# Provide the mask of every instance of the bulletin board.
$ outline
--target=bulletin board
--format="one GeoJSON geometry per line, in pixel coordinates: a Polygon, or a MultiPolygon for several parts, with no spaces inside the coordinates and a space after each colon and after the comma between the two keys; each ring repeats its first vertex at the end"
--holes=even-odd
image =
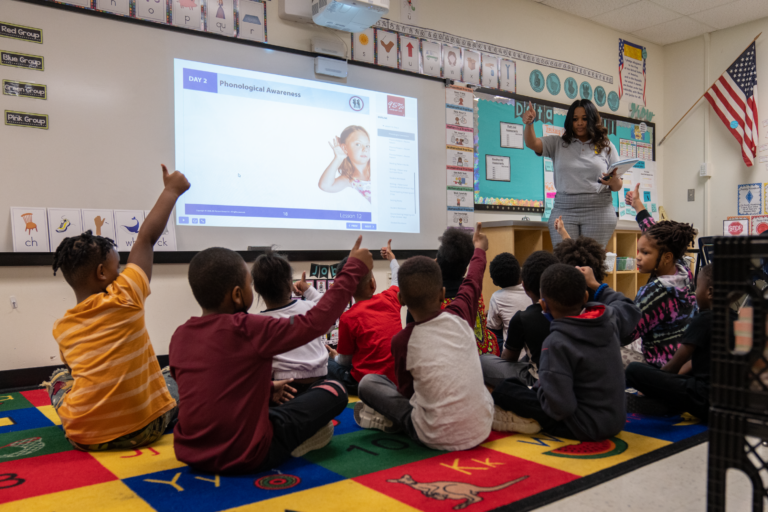
{"type": "MultiPolygon", "coordinates": [[[[522,116],[531,101],[538,117],[533,126],[537,137],[562,134],[565,119],[569,105],[546,101],[536,98],[486,89],[479,89],[475,91],[474,111],[476,131],[475,136],[474,195],[475,210],[544,213],[554,200],[554,190],[552,182],[545,185],[545,171],[552,171],[552,161],[525,147],[522,134],[524,128],[522,116]]],[[[637,158],[644,159],[632,171],[639,181],[642,169],[655,170],[655,124],[606,113],[600,113],[610,140],[619,152],[620,159],[637,158]]],[[[614,207],[621,218],[633,214],[624,204],[624,193],[613,193],[614,207]]],[[[653,201],[656,188],[648,184],[648,192],[643,195],[656,205],[658,201],[653,201]]]]}

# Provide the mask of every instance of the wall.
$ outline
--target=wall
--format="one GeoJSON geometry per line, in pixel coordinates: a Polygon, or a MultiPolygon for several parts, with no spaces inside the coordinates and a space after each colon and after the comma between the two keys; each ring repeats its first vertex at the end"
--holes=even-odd
{"type": "MultiPolygon", "coordinates": [[[[722,235],[722,220],[737,214],[737,185],[768,181],[765,163],[758,163],[748,168],[743,161],[738,143],[712,109],[707,100],[702,100],[664,142],[664,165],[669,171],[663,177],[663,188],[666,194],[665,209],[673,220],[692,222],[700,231],[699,235],[722,235]],[[697,175],[702,162],[708,162],[712,169],[712,178],[702,178],[697,175]],[[688,188],[696,189],[696,201],[686,201],[688,188]]],[[[664,109],[668,127],[672,126],[741,53],[758,33],[765,32],[756,45],[759,92],[757,96],[768,97],[768,47],[766,40],[768,32],[768,17],[757,21],[710,33],[708,44],[705,36],[664,47],[666,61],[664,71],[664,109]]],[[[768,108],[764,99],[759,110],[759,120],[768,119],[768,108]]],[[[760,140],[758,145],[768,143],[765,136],[768,131],[762,124],[759,128],[760,140]]]]}
{"type": "MultiPolygon", "coordinates": [[[[420,26],[449,32],[459,35],[567,61],[614,75],[614,85],[602,84],[608,92],[617,88],[618,39],[622,34],[593,23],[527,0],[479,0],[469,3],[459,0],[421,0],[420,26]]],[[[53,277],[50,268],[35,267],[0,268],[0,331],[5,355],[0,360],[0,371],[4,370],[58,364],[57,349],[51,335],[52,323],[74,304],[74,296],[61,276],[53,277]],[[16,295],[20,309],[12,310],[8,298],[16,295]]],[[[185,265],[157,265],[153,275],[153,295],[147,303],[147,326],[158,354],[167,353],[168,342],[175,328],[191,316],[200,313],[188,288],[185,265]]],[[[327,33],[326,29],[280,20],[277,15],[277,0],[268,3],[268,31],[271,44],[306,50],[313,34],[327,33]]],[[[658,115],[655,119],[659,132],[665,129],[665,117],[662,108],[665,90],[662,80],[665,67],[665,52],[659,47],[629,36],[630,41],[648,46],[648,107],[658,115]]],[[[35,16],[45,7],[12,0],[5,0],[0,3],[0,20],[35,27],[35,16]]],[[[519,94],[534,95],[528,83],[528,76],[535,66],[519,61],[517,69],[519,94]]],[[[386,262],[376,262],[375,274],[382,290],[388,283],[386,262]]],[[[520,217],[520,215],[477,214],[478,220],[497,220],[520,217]]],[[[71,37],[81,41],[84,48],[97,43],[84,34],[72,33],[71,37]]],[[[399,21],[399,3],[393,0],[393,9],[388,18],[399,21]]],[[[657,155],[659,176],[663,176],[662,152],[657,155]]],[[[541,97],[567,103],[565,96],[554,98],[546,93],[541,97]]],[[[78,169],[72,169],[70,179],[78,179],[78,169]]],[[[627,116],[627,107],[623,104],[618,113],[627,116]]],[[[296,264],[296,271],[308,269],[308,265],[296,264]]],[[[563,82],[569,74],[556,71],[563,82]]],[[[545,75],[555,69],[540,68],[545,75]]],[[[72,85],[77,85],[77,76],[72,76],[72,85]]],[[[575,76],[580,83],[586,78],[575,76]]],[[[598,82],[590,80],[594,88],[598,82]]]]}

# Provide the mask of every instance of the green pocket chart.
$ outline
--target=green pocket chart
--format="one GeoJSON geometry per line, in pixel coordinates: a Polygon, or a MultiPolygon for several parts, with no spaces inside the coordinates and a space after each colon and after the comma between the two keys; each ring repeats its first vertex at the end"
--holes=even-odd
{"type": "MultiPolygon", "coordinates": [[[[544,213],[546,206],[545,182],[544,178],[545,160],[526,147],[520,135],[523,128],[522,116],[531,101],[537,113],[534,129],[538,137],[562,131],[569,105],[488,89],[477,89],[474,113],[476,130],[474,182],[474,196],[475,210],[485,210],[544,213]],[[503,166],[508,162],[509,173],[503,166]]],[[[619,154],[619,159],[638,158],[645,160],[655,160],[655,124],[601,112],[602,123],[608,130],[608,136],[619,154]]],[[[613,200],[615,211],[625,207],[623,197],[614,191],[613,200]]]]}

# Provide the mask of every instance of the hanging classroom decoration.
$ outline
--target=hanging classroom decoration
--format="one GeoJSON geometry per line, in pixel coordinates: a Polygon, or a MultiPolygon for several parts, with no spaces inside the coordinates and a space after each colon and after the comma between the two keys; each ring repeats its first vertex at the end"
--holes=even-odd
{"type": "Polygon", "coordinates": [[[561,82],[559,76],[555,73],[550,73],[546,79],[547,90],[551,95],[556,96],[560,93],[561,87],[561,82]]]}
{"type": "Polygon", "coordinates": [[[419,39],[399,34],[400,58],[399,69],[412,72],[413,73],[421,73],[419,43],[419,39]]]}
{"type": "Polygon", "coordinates": [[[449,86],[445,88],[446,112],[446,132],[447,212],[447,226],[470,230],[474,227],[474,203],[473,199],[474,183],[474,175],[473,170],[474,164],[473,145],[474,123],[473,115],[474,103],[474,95],[471,89],[457,86],[449,86]]]}
{"type": "Polygon", "coordinates": [[[124,16],[131,16],[132,14],[131,4],[130,0],[95,0],[95,9],[101,11],[124,16]]]}
{"type": "Polygon", "coordinates": [[[374,30],[375,46],[375,61],[377,65],[393,68],[398,68],[399,63],[398,60],[399,51],[398,42],[398,34],[391,31],[380,29],[374,30]]]}
{"type": "Polygon", "coordinates": [[[483,53],[481,56],[481,74],[480,78],[482,87],[495,89],[499,89],[499,59],[495,56],[483,53]]]}
{"type": "Polygon", "coordinates": [[[50,252],[50,247],[48,235],[48,225],[46,208],[38,207],[10,207],[14,252],[50,252]]]}
{"type": "Polygon", "coordinates": [[[529,81],[530,85],[534,92],[539,93],[543,91],[545,84],[544,76],[540,70],[536,69],[531,71],[529,77],[529,81]]]}
{"type": "Polygon", "coordinates": [[[462,81],[462,70],[463,64],[462,49],[456,46],[447,44],[443,44],[443,77],[446,78],[457,81],[462,81]]]}
{"type": "Polygon", "coordinates": [[[352,60],[374,64],[376,55],[375,46],[375,29],[369,28],[364,31],[352,34],[352,60]]]}
{"type": "Polygon", "coordinates": [[[481,58],[480,53],[469,50],[464,50],[464,64],[462,74],[463,82],[473,85],[480,85],[481,58]]]}
{"type": "Polygon", "coordinates": [[[647,51],[644,47],[619,38],[619,99],[624,100],[632,100],[645,106],[646,104],[646,65],[647,51]]]}
{"type": "Polygon", "coordinates": [[[209,32],[232,37],[236,35],[235,30],[234,0],[209,0],[206,13],[205,22],[205,30],[209,32]]]}
{"type": "Polygon", "coordinates": [[[748,216],[761,214],[763,210],[762,201],[762,187],[761,183],[752,183],[750,184],[742,184],[738,185],[738,215],[743,215],[748,216]]]}
{"type": "Polygon", "coordinates": [[[423,39],[420,41],[422,64],[422,72],[427,75],[437,77],[442,77],[442,59],[441,44],[423,39]]]}
{"type": "Polygon", "coordinates": [[[267,27],[266,18],[266,3],[259,0],[240,0],[235,14],[236,20],[236,32],[238,38],[261,42],[266,42],[267,27]]]}
{"type": "Polygon", "coordinates": [[[516,92],[516,62],[512,60],[502,58],[499,62],[500,83],[499,88],[502,90],[513,93],[516,92]]]}
{"type": "Polygon", "coordinates": [[[172,25],[198,31],[203,30],[203,9],[202,0],[172,0],[172,10],[171,15],[172,25]]]}

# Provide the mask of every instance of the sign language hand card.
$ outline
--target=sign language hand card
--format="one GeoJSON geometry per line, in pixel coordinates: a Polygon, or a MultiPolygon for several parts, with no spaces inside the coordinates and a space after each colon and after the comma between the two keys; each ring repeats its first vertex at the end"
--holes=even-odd
{"type": "Polygon", "coordinates": [[[206,18],[206,30],[210,32],[233,37],[235,35],[234,28],[234,9],[233,4],[234,0],[208,0],[206,18]]]}
{"type": "Polygon", "coordinates": [[[177,26],[195,30],[202,30],[202,4],[203,0],[172,0],[172,24],[177,26]]]}
{"type": "Polygon", "coordinates": [[[83,232],[81,212],[79,209],[51,208],[47,209],[48,217],[50,246],[54,249],[66,238],[79,235],[83,232]]]}
{"type": "Polygon", "coordinates": [[[11,218],[14,248],[14,252],[50,252],[50,247],[48,235],[48,226],[46,209],[35,207],[11,207],[11,218]]]}
{"type": "Polygon", "coordinates": [[[94,235],[109,238],[115,241],[116,237],[115,225],[113,211],[105,209],[82,209],[82,221],[83,231],[91,230],[94,235]]]}
{"type": "Polygon", "coordinates": [[[352,56],[353,60],[375,64],[375,44],[374,27],[361,32],[352,34],[352,56]]]}
{"type": "Polygon", "coordinates": [[[401,34],[400,37],[400,69],[416,73],[420,73],[421,71],[420,66],[419,39],[405,36],[401,34]]]}
{"type": "Polygon", "coordinates": [[[398,67],[398,33],[381,29],[375,29],[376,47],[376,63],[381,66],[396,68],[398,67]]]}
{"type": "Polygon", "coordinates": [[[479,53],[467,50],[464,50],[463,75],[463,81],[469,84],[478,85],[480,84],[481,57],[479,53]]]}
{"type": "Polygon", "coordinates": [[[442,72],[441,63],[442,59],[441,50],[441,44],[423,39],[421,41],[422,65],[423,74],[436,77],[442,77],[441,70],[442,72]]]}
{"type": "Polygon", "coordinates": [[[240,0],[238,14],[240,22],[238,38],[246,39],[261,42],[265,42],[265,3],[263,2],[248,0],[240,0]]]}
{"type": "Polygon", "coordinates": [[[458,81],[462,81],[462,67],[463,63],[462,56],[462,49],[448,44],[443,44],[443,77],[458,81]]]}
{"type": "Polygon", "coordinates": [[[497,89],[499,88],[499,61],[498,57],[486,54],[482,54],[481,61],[482,61],[481,72],[481,84],[483,87],[497,89]]]}

